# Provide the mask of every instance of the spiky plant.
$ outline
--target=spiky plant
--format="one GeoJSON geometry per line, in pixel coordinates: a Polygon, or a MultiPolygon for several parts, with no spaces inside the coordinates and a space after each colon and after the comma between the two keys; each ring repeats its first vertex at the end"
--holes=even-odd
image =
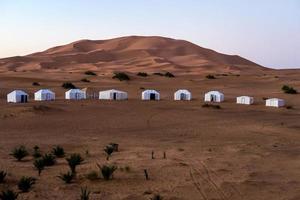
{"type": "Polygon", "coordinates": [[[52,150],[52,152],[56,157],[61,158],[65,156],[65,153],[64,148],[63,148],[60,146],[55,146],[52,150]]]}
{"type": "Polygon", "coordinates": [[[113,178],[113,174],[117,169],[117,167],[113,165],[104,165],[100,166],[102,165],[97,164],[98,168],[99,168],[102,175],[105,180],[109,180],[113,178]]]}
{"type": "Polygon", "coordinates": [[[157,194],[156,194],[151,198],[149,199],[152,200],[162,200],[163,198],[161,195],[157,194]]]}
{"type": "Polygon", "coordinates": [[[72,181],[74,177],[74,174],[70,171],[66,172],[68,173],[62,173],[57,177],[59,178],[67,184],[70,184],[72,181]]]}
{"type": "Polygon", "coordinates": [[[104,149],[105,154],[106,152],[107,158],[105,159],[109,160],[109,158],[114,151],[114,147],[111,145],[107,145],[104,149]]]}
{"type": "Polygon", "coordinates": [[[35,145],[37,146],[34,146],[33,151],[33,155],[32,156],[36,159],[41,157],[42,155],[40,151],[40,150],[39,146],[35,145]]]}
{"type": "Polygon", "coordinates": [[[47,153],[43,155],[42,159],[44,163],[44,166],[53,166],[56,162],[55,156],[52,155],[54,154],[48,153],[47,153]]]}
{"type": "Polygon", "coordinates": [[[17,159],[17,161],[20,161],[24,158],[29,155],[29,154],[25,146],[20,146],[15,148],[14,148],[11,153],[11,155],[17,159]]]}
{"type": "Polygon", "coordinates": [[[3,183],[5,180],[6,175],[7,177],[7,172],[3,171],[2,169],[0,172],[0,183],[3,183]]]}
{"type": "Polygon", "coordinates": [[[87,188],[86,186],[85,188],[81,188],[81,191],[80,200],[89,200],[90,194],[91,193],[87,188]]]}
{"type": "Polygon", "coordinates": [[[84,160],[81,156],[81,155],[77,153],[73,153],[75,154],[72,154],[67,158],[66,159],[70,168],[72,173],[74,174],[76,173],[76,169],[77,165],[80,165],[84,160]]]}
{"type": "Polygon", "coordinates": [[[44,160],[40,158],[38,160],[37,158],[34,162],[34,167],[38,170],[38,174],[40,177],[42,170],[44,170],[45,166],[44,160]]]}
{"type": "Polygon", "coordinates": [[[3,191],[0,193],[0,199],[3,200],[16,200],[18,197],[18,193],[17,193],[12,190],[8,190],[10,189],[3,191]]]}
{"type": "Polygon", "coordinates": [[[36,179],[32,177],[28,177],[24,176],[19,180],[18,185],[19,190],[20,190],[25,193],[26,192],[28,192],[32,187],[35,183],[36,181],[36,179]]]}

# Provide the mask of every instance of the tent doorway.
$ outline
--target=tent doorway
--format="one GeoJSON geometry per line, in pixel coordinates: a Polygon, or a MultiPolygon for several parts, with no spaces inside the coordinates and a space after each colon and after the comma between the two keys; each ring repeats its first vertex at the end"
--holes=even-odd
{"type": "Polygon", "coordinates": [[[216,102],[217,98],[216,95],[211,95],[210,101],[212,102],[216,102]]]}
{"type": "Polygon", "coordinates": [[[113,100],[116,100],[117,98],[117,93],[113,93],[113,100]]]}
{"type": "Polygon", "coordinates": [[[21,103],[26,103],[27,101],[27,95],[21,95],[21,103]]]}
{"type": "Polygon", "coordinates": [[[46,100],[51,100],[51,97],[49,93],[47,93],[46,96],[46,100]]]}
{"type": "Polygon", "coordinates": [[[154,97],[156,97],[155,93],[150,93],[150,100],[156,100],[156,98],[154,97]]]}
{"type": "Polygon", "coordinates": [[[76,100],[80,99],[80,93],[75,93],[75,98],[76,100]]]}
{"type": "Polygon", "coordinates": [[[186,100],[187,98],[186,99],[186,94],[182,93],[180,95],[180,100],[186,100]]]}

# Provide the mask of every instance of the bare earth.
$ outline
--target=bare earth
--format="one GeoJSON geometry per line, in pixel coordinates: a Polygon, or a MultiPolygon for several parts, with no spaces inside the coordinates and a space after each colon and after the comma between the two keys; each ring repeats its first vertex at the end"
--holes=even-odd
{"type": "Polygon", "coordinates": [[[300,95],[282,94],[281,85],[287,84],[300,89],[300,70],[275,71],[271,70],[245,71],[224,71],[227,75],[215,75],[216,79],[209,81],[201,71],[185,75],[178,71],[176,78],[169,78],[152,75],[144,78],[134,75],[136,69],[129,71],[132,80],[125,82],[113,80],[109,71],[96,70],[98,76],[87,76],[81,71],[70,73],[66,71],[32,71],[8,70],[4,67],[0,68],[4,71],[0,73],[0,168],[10,172],[6,184],[0,184],[0,191],[8,187],[17,191],[16,183],[21,176],[33,176],[38,178],[36,184],[29,193],[20,194],[20,199],[29,200],[55,199],[73,200],[79,198],[81,187],[87,186],[92,192],[91,199],[115,200],[148,200],[154,194],[159,194],[167,200],[270,200],[300,200],[300,95]],[[56,165],[46,168],[40,178],[33,166],[33,159],[30,155],[22,162],[16,162],[10,154],[11,149],[19,145],[25,145],[31,150],[34,145],[39,145],[44,153],[50,151],[54,145],[62,145],[68,153],[81,153],[85,159],[85,163],[79,166],[76,180],[68,186],[56,177],[61,173],[67,171],[68,167],[64,159],[59,159],[56,165]],[[130,100],[117,102],[92,99],[81,101],[67,101],[63,99],[65,90],[61,88],[61,83],[69,81],[81,88],[88,87],[89,93],[112,88],[128,91],[130,100]],[[98,170],[96,163],[103,164],[107,163],[116,164],[119,168],[114,175],[114,179],[109,181],[101,179],[94,181],[89,180],[84,176],[92,170],[98,170]],[[222,109],[202,108],[204,92],[214,89],[222,91],[225,95],[226,102],[220,104],[222,109]],[[32,100],[26,104],[6,104],[6,93],[17,88],[27,90],[32,100]],[[57,100],[53,102],[32,102],[33,92],[41,88],[49,88],[56,92],[57,100]],[[142,88],[154,88],[161,92],[162,100],[155,102],[140,101],[142,88]],[[264,106],[263,97],[276,97],[285,99],[292,109],[280,108],[268,108],[264,106]],[[193,95],[193,102],[173,102],[173,93],[180,88],[189,89],[193,95]],[[113,154],[108,162],[102,149],[111,141],[120,144],[120,151],[113,154]],[[251,106],[235,105],[235,96],[248,95],[255,97],[256,104],[251,106]],[[148,169],[150,180],[145,181],[143,169],[148,169]],[[86,77],[93,82],[87,84],[79,81],[86,77]],[[31,86],[34,81],[40,82],[41,86],[31,86]],[[150,159],[152,150],[156,159],[150,159]],[[166,152],[167,158],[163,160],[163,152],[166,152]],[[43,109],[36,108],[39,105],[44,105],[43,109]],[[129,171],[119,169],[129,167],[129,171]]]}

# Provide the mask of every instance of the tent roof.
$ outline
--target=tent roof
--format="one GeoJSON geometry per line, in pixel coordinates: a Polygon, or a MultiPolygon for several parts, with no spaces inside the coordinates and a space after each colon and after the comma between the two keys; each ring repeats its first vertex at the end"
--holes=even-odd
{"type": "Polygon", "coordinates": [[[180,89],[175,92],[176,93],[189,93],[190,95],[191,92],[185,89],[180,89]]]}
{"type": "Polygon", "coordinates": [[[224,94],[218,91],[210,91],[205,94],[215,94],[222,95],[224,94]]]}
{"type": "Polygon", "coordinates": [[[41,89],[36,92],[37,93],[49,93],[54,94],[54,92],[48,89],[41,89]]]}
{"type": "Polygon", "coordinates": [[[118,90],[112,89],[108,90],[100,91],[101,92],[111,92],[122,93],[126,93],[126,92],[118,90]]]}
{"type": "Polygon", "coordinates": [[[10,91],[9,95],[27,95],[27,96],[29,95],[25,92],[21,90],[15,90],[11,92],[10,91]]]}
{"type": "Polygon", "coordinates": [[[154,93],[158,94],[160,93],[155,90],[146,90],[142,92],[145,93],[154,93]]]}

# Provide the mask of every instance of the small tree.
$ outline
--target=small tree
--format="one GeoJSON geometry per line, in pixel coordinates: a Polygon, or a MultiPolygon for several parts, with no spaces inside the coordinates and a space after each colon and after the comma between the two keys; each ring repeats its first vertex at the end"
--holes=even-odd
{"type": "Polygon", "coordinates": [[[39,177],[42,171],[43,169],[44,171],[45,165],[44,160],[40,158],[38,160],[37,158],[34,162],[34,166],[38,171],[38,172],[39,177]]]}
{"type": "Polygon", "coordinates": [[[76,86],[70,82],[66,82],[62,84],[62,87],[66,89],[76,89],[76,86]]]}
{"type": "Polygon", "coordinates": [[[86,78],[84,78],[80,80],[82,81],[80,82],[86,82],[87,83],[91,81],[86,78]]]}
{"type": "Polygon", "coordinates": [[[126,73],[122,72],[115,72],[113,77],[111,78],[116,79],[118,79],[120,81],[126,81],[130,80],[130,78],[126,73]]]}
{"type": "Polygon", "coordinates": [[[28,192],[32,187],[35,183],[36,179],[32,177],[28,177],[24,176],[19,180],[18,185],[19,190],[20,190],[25,193],[26,192],[28,192]]]}
{"type": "Polygon", "coordinates": [[[0,172],[0,185],[2,182],[3,184],[7,175],[7,172],[6,172],[2,170],[0,172]]]}
{"type": "Polygon", "coordinates": [[[39,86],[41,85],[37,82],[33,82],[32,85],[35,86],[39,86]]]}
{"type": "Polygon", "coordinates": [[[143,77],[147,77],[149,75],[147,73],[143,72],[138,72],[137,75],[143,77]]]}
{"type": "Polygon", "coordinates": [[[75,174],[76,174],[76,166],[81,164],[84,160],[81,156],[80,154],[74,153],[75,154],[71,154],[70,157],[66,158],[67,161],[72,173],[75,174]]]}
{"type": "Polygon", "coordinates": [[[68,173],[62,173],[57,177],[59,178],[67,184],[70,184],[72,181],[74,177],[73,173],[70,171],[66,172],[68,173]]]}
{"type": "Polygon", "coordinates": [[[92,71],[86,71],[85,74],[87,75],[96,76],[97,74],[92,71]]]}
{"type": "Polygon", "coordinates": [[[209,75],[206,76],[207,79],[216,79],[214,75],[209,74],[209,75]]]}
{"type": "Polygon", "coordinates": [[[166,72],[164,76],[166,77],[173,78],[176,76],[169,72],[166,72]]]}
{"type": "Polygon", "coordinates": [[[297,90],[290,86],[286,85],[285,85],[283,86],[282,87],[282,91],[287,94],[297,94],[298,93],[297,90]]]}
{"type": "Polygon", "coordinates": [[[102,166],[98,164],[97,163],[98,168],[99,168],[102,175],[104,179],[105,180],[109,180],[113,178],[113,174],[117,169],[117,167],[113,165],[102,165],[102,166]]]}
{"type": "Polygon", "coordinates": [[[35,158],[40,158],[42,155],[40,151],[40,150],[39,146],[35,145],[37,146],[34,146],[33,151],[33,155],[31,155],[35,158]]]}
{"type": "Polygon", "coordinates": [[[55,146],[52,150],[52,152],[56,157],[61,158],[65,156],[65,152],[63,147],[62,149],[62,147],[57,145],[58,146],[55,146]]]}
{"type": "Polygon", "coordinates": [[[0,195],[0,199],[3,200],[16,200],[18,197],[18,193],[17,193],[12,190],[4,190],[6,191],[2,191],[0,195]]]}
{"type": "Polygon", "coordinates": [[[29,154],[26,148],[24,147],[26,146],[19,146],[21,147],[17,147],[13,149],[11,155],[17,159],[17,161],[20,161],[24,158],[29,155],[29,154]]]}
{"type": "Polygon", "coordinates": [[[114,147],[111,145],[107,145],[104,149],[104,151],[107,155],[107,160],[109,160],[109,158],[114,151],[114,147]]]}
{"type": "Polygon", "coordinates": [[[42,158],[43,161],[45,166],[53,166],[56,162],[55,156],[52,156],[54,155],[50,153],[46,153],[42,158]]]}
{"type": "Polygon", "coordinates": [[[80,200],[89,200],[90,194],[91,193],[87,188],[86,186],[85,188],[81,188],[81,191],[80,200]]]}

